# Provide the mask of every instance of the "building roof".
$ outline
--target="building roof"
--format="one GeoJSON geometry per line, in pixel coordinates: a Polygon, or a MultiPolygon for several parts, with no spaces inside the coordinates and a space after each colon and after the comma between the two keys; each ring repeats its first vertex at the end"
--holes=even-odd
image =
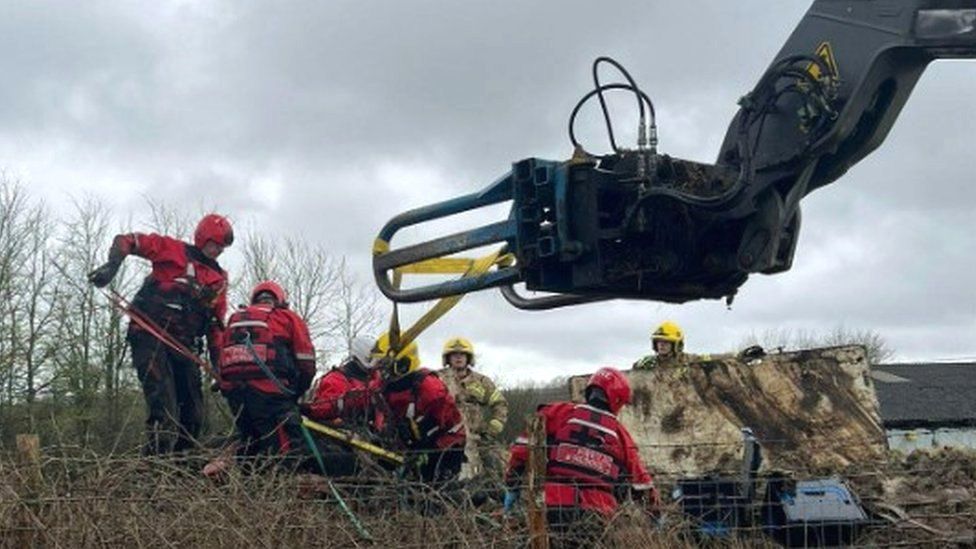
{"type": "Polygon", "coordinates": [[[949,426],[976,426],[976,362],[961,363],[923,363],[879,365],[873,368],[871,376],[874,380],[882,418],[887,427],[902,428],[949,426]]]}

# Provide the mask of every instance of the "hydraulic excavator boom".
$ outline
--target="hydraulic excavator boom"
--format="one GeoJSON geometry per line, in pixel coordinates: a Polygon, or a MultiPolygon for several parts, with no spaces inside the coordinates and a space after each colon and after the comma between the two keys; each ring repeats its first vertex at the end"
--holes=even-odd
{"type": "Polygon", "coordinates": [[[382,227],[374,248],[373,268],[380,290],[394,302],[418,302],[498,286],[507,300],[520,309],[540,309],[618,298],[679,302],[707,298],[730,300],[751,273],[773,274],[790,269],[801,225],[800,200],[812,191],[834,181],[883,142],[926,66],[937,58],[976,58],[976,0],[816,0],[754,87],[740,101],[714,165],[675,158],[657,152],[653,103],[621,66],[610,58],[598,58],[593,66],[594,89],[582,98],[570,118],[570,137],[576,149],[571,159],[556,161],[528,158],[514,163],[511,170],[482,191],[399,214],[382,227]],[[496,243],[513,259],[450,281],[400,289],[398,273],[424,262],[496,243]],[[513,203],[507,220],[413,245],[391,249],[391,238],[404,227],[507,201],[513,203]],[[627,149],[617,146],[603,95],[616,89],[632,93],[641,110],[637,148],[627,149]],[[601,156],[589,153],[576,141],[572,123],[581,106],[593,97],[598,98],[606,118],[612,152],[601,156]],[[601,84],[597,70],[605,63],[617,67],[626,82],[601,84]],[[513,285],[552,294],[538,298],[523,297],[513,285]]]}

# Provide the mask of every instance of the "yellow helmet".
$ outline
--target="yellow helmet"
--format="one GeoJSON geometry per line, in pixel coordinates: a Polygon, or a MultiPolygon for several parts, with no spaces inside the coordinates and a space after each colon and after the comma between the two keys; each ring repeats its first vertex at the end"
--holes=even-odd
{"type": "MultiPolygon", "coordinates": [[[[384,367],[395,377],[399,377],[419,369],[421,363],[419,355],[419,350],[416,341],[410,343],[404,348],[399,351],[384,367]]],[[[370,353],[371,359],[384,359],[389,358],[390,350],[390,342],[389,333],[383,333],[376,341],[370,353]]]]}
{"type": "Polygon", "coordinates": [[[652,332],[651,337],[652,342],[661,341],[667,341],[673,343],[675,352],[679,353],[683,351],[684,336],[680,327],[674,321],[665,321],[652,332]]]}
{"type": "Polygon", "coordinates": [[[453,353],[464,353],[468,355],[468,366],[474,366],[475,362],[475,358],[474,347],[468,339],[461,337],[454,337],[447,340],[443,346],[442,357],[442,361],[445,366],[448,362],[448,356],[453,353]]]}

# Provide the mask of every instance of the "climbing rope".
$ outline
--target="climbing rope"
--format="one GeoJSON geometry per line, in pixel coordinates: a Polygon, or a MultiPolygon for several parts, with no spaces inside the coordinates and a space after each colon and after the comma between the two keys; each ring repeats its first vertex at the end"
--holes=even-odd
{"type": "Polygon", "coordinates": [[[362,538],[368,541],[373,541],[372,537],[349,507],[345,500],[338,491],[327,474],[324,460],[307,427],[303,424],[301,429],[306,442],[316,461],[321,473],[325,478],[330,491],[342,510],[347,516],[362,538]]]}

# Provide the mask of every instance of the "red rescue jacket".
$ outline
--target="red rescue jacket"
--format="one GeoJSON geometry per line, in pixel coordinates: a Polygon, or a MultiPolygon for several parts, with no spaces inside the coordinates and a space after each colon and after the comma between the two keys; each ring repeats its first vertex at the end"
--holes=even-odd
{"type": "MultiPolygon", "coordinates": [[[[410,447],[441,450],[452,447],[464,446],[466,437],[461,415],[454,400],[443,381],[427,369],[421,368],[385,385],[382,390],[382,395],[392,416],[389,420],[396,426],[402,442],[410,447]]],[[[381,418],[376,422],[381,429],[384,422],[381,418]]]]}
{"type": "Polygon", "coordinates": [[[219,369],[223,383],[220,388],[226,392],[244,384],[268,394],[282,394],[281,389],[261,368],[257,361],[258,357],[283,385],[298,396],[307,390],[315,373],[315,354],[307,326],[300,316],[286,308],[259,304],[241,308],[231,315],[223,336],[219,361],[219,369]],[[250,349],[245,341],[250,337],[250,349]]]}
{"type": "Polygon", "coordinates": [[[379,392],[380,381],[378,372],[365,370],[348,361],[331,370],[319,380],[312,400],[308,406],[309,417],[318,421],[341,420],[345,422],[369,420],[371,397],[379,392]]]}
{"type": "MultiPolygon", "coordinates": [[[[574,507],[610,515],[617,509],[619,489],[652,490],[653,498],[657,498],[652,478],[641,462],[636,446],[629,433],[619,422],[614,414],[585,404],[561,402],[541,407],[538,412],[545,418],[547,453],[545,492],[546,505],[550,507],[574,507]]],[[[510,483],[515,483],[524,470],[530,454],[524,434],[513,443],[506,479],[510,483]]]]}
{"type": "MultiPolygon", "coordinates": [[[[134,307],[148,316],[172,335],[188,344],[198,337],[206,335],[212,348],[219,340],[226,309],[227,274],[216,261],[207,257],[195,246],[173,238],[156,234],[133,233],[116,236],[116,245],[129,253],[150,260],[153,268],[132,301],[134,307]]],[[[132,322],[129,329],[133,331],[142,330],[132,322]]]]}

